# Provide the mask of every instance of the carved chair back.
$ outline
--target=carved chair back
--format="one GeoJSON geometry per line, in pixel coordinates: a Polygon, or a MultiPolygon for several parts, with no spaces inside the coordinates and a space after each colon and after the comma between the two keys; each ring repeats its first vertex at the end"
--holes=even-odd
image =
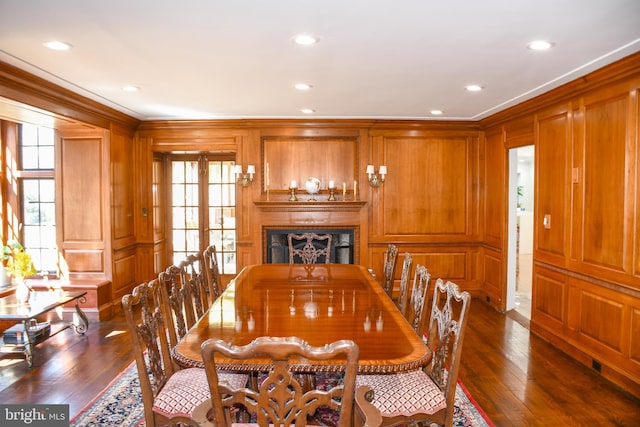
{"type": "Polygon", "coordinates": [[[401,313],[406,316],[407,309],[409,297],[409,290],[410,276],[413,262],[411,254],[407,252],[405,252],[402,271],[400,283],[400,287],[399,294],[397,300],[397,305],[401,313]]]}
{"type": "Polygon", "coordinates": [[[461,292],[456,284],[438,279],[433,290],[427,344],[433,355],[430,364],[419,370],[387,375],[361,375],[357,377],[356,406],[356,424],[369,426],[424,425],[452,426],[456,388],[462,350],[462,346],[470,304],[470,296],[468,292],[461,292]]]}
{"type": "Polygon", "coordinates": [[[445,282],[441,279],[437,279],[434,289],[430,320],[428,330],[428,339],[427,344],[433,353],[432,361],[429,367],[425,370],[431,379],[445,395],[446,403],[446,408],[444,416],[445,425],[451,425],[453,417],[455,394],[463,342],[471,299],[468,291],[461,292],[456,284],[449,281],[445,282]]]}
{"type": "Polygon", "coordinates": [[[202,269],[203,262],[201,256],[192,254],[180,263],[179,267],[181,270],[182,280],[183,284],[187,287],[189,299],[189,310],[192,316],[189,320],[193,322],[191,326],[207,311],[210,305],[208,293],[208,289],[202,269]]]}
{"type": "Polygon", "coordinates": [[[320,235],[312,232],[300,234],[291,233],[287,234],[289,254],[289,263],[293,264],[297,258],[301,259],[304,264],[315,264],[324,261],[324,263],[329,264],[332,239],[332,234],[324,234],[320,235]]]}
{"type": "Polygon", "coordinates": [[[209,306],[206,297],[206,285],[199,270],[199,257],[195,255],[190,255],[177,265],[172,265],[158,276],[162,286],[163,297],[166,302],[165,307],[165,316],[169,323],[168,331],[171,347],[175,346],[178,342],[205,312],[209,306]]]}
{"type": "Polygon", "coordinates": [[[385,260],[383,266],[383,270],[382,287],[389,297],[393,297],[394,279],[397,260],[398,250],[397,246],[393,244],[389,244],[385,253],[385,260]]]}
{"type": "Polygon", "coordinates": [[[412,289],[408,304],[405,311],[406,318],[419,336],[424,337],[425,326],[428,309],[428,290],[430,282],[430,274],[425,266],[418,264],[417,263],[415,271],[412,289]]]}
{"type": "Polygon", "coordinates": [[[174,371],[174,366],[171,359],[165,326],[164,313],[162,308],[161,285],[157,278],[149,282],[136,286],[131,293],[122,297],[122,304],[129,332],[132,342],[142,395],[145,416],[148,425],[156,417],[152,410],[155,398],[174,371]]]}
{"type": "Polygon", "coordinates": [[[217,254],[217,250],[215,245],[209,245],[203,252],[203,257],[204,265],[203,271],[204,271],[207,284],[210,301],[208,302],[211,304],[218,298],[221,292],[221,285],[217,254]]]}
{"type": "Polygon", "coordinates": [[[203,359],[211,393],[213,411],[217,426],[231,426],[232,418],[230,408],[239,405],[251,414],[259,426],[306,426],[309,417],[313,415],[319,407],[326,406],[339,412],[338,427],[352,426],[353,401],[359,350],[356,344],[349,340],[342,340],[320,347],[313,347],[298,337],[259,337],[246,346],[235,346],[220,340],[209,339],[202,345],[203,359]],[[215,361],[217,355],[241,360],[261,356],[268,356],[272,361],[269,371],[255,390],[246,388],[233,389],[223,382],[219,382],[215,361]],[[321,360],[338,359],[345,368],[343,381],[327,390],[312,389],[307,391],[298,381],[299,376],[293,372],[293,366],[305,360],[321,360]]]}

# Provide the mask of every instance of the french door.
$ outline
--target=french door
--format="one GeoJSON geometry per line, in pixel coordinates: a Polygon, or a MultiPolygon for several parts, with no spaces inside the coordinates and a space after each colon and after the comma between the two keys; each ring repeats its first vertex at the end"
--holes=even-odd
{"type": "Polygon", "coordinates": [[[171,207],[169,216],[171,247],[173,263],[177,264],[191,254],[201,253],[210,244],[216,244],[220,273],[234,275],[236,271],[236,210],[234,169],[235,161],[233,155],[219,154],[172,154],[168,158],[169,193],[168,202],[171,207]]]}

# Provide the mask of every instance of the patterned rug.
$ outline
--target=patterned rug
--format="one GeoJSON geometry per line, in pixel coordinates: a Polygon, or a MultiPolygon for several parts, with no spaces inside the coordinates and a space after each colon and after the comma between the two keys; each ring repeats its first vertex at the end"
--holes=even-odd
{"type": "MultiPolygon", "coordinates": [[[[135,362],[128,367],[82,410],[71,419],[70,427],[145,427],[142,399],[135,362]]],[[[461,427],[494,427],[492,423],[473,399],[463,385],[459,381],[456,392],[454,419],[454,426],[461,427]]]]}

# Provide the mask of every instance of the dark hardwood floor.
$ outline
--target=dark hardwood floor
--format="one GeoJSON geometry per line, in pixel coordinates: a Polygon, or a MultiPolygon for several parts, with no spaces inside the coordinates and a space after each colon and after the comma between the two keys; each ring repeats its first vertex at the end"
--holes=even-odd
{"type": "MultiPolygon", "coordinates": [[[[497,426],[571,426],[575,425],[608,426],[640,426],[640,400],[620,390],[588,368],[581,365],[537,337],[529,334],[527,329],[510,317],[499,313],[480,300],[474,300],[464,344],[460,378],[473,397],[497,426]]],[[[26,363],[18,359],[0,359],[0,403],[69,403],[71,416],[75,415],[101,391],[120,372],[132,361],[131,347],[123,315],[118,315],[108,322],[92,323],[86,336],[79,336],[69,329],[37,346],[34,368],[28,368],[26,363]]]]}

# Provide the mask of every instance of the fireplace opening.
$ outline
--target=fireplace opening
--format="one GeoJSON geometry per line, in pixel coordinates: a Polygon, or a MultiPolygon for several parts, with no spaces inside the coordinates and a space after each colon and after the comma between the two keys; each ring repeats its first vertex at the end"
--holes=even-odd
{"type": "MultiPolygon", "coordinates": [[[[289,250],[287,237],[289,233],[300,234],[311,232],[318,234],[332,234],[332,241],[330,251],[330,263],[353,264],[355,256],[354,252],[355,232],[354,228],[309,229],[309,228],[302,229],[298,228],[284,229],[276,229],[270,228],[265,230],[265,236],[266,248],[265,252],[266,258],[265,262],[270,264],[281,263],[289,263],[289,250]]],[[[296,259],[296,263],[302,261],[296,259]]]]}

